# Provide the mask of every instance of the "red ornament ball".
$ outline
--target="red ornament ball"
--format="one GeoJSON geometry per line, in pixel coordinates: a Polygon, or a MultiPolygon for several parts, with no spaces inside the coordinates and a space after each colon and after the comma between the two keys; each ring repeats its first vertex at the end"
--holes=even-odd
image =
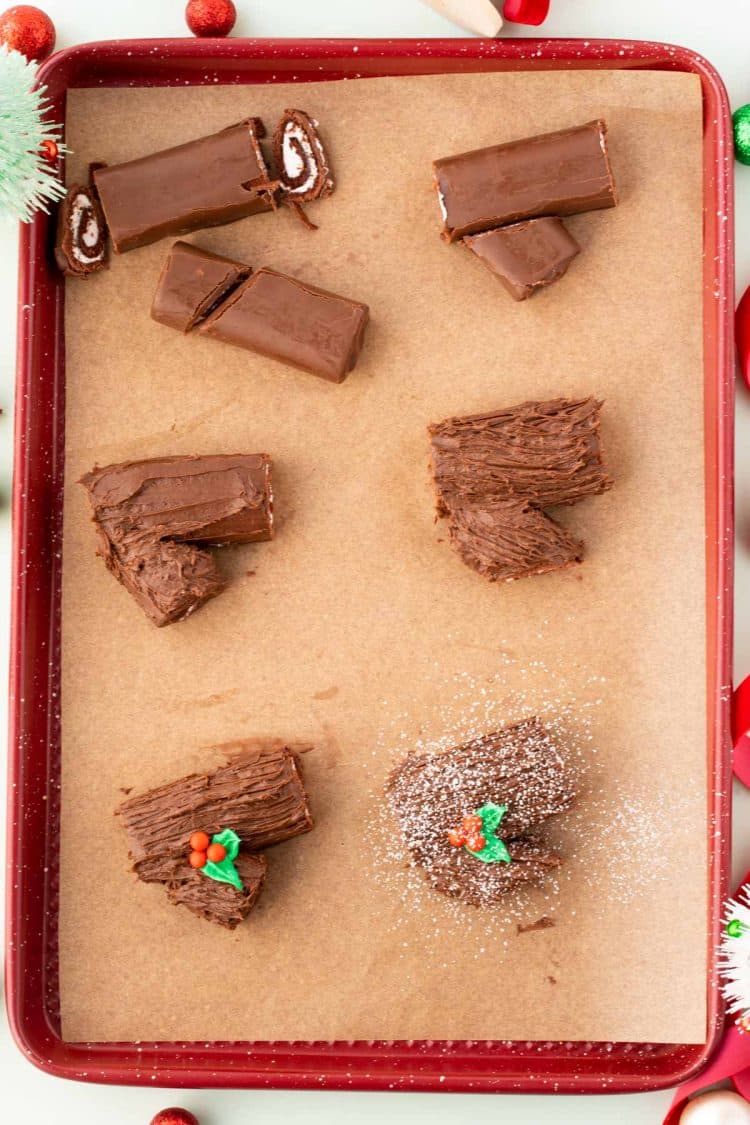
{"type": "Polygon", "coordinates": [[[219,37],[228,35],[233,29],[236,19],[236,9],[232,0],[189,0],[185,10],[185,17],[189,28],[193,34],[199,37],[219,37]]]}
{"type": "Polygon", "coordinates": [[[152,1119],[150,1125],[199,1125],[198,1119],[190,1112],[184,1109],[177,1107],[169,1107],[156,1114],[152,1119]]]}
{"type": "Polygon", "coordinates": [[[54,25],[47,14],[38,8],[30,5],[16,5],[0,14],[0,43],[23,54],[29,61],[40,61],[46,58],[54,49],[56,34],[54,25]]]}

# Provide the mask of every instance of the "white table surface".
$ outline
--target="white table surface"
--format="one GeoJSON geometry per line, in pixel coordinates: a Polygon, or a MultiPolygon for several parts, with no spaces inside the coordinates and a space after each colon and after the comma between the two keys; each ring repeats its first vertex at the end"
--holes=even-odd
{"type": "MultiPolygon", "coordinates": [[[[480,1114],[486,1122],[501,1121],[508,1125],[600,1125],[611,1120],[634,1125],[661,1122],[672,1095],[664,1093],[622,1096],[567,1097],[383,1094],[199,1091],[169,1091],[91,1086],[53,1079],[35,1070],[13,1046],[5,1021],[0,1019],[0,1118],[6,1122],[25,1121],[30,1125],[147,1124],[158,1109],[175,1103],[191,1109],[204,1125],[274,1124],[343,1125],[353,1119],[364,1125],[381,1121],[387,1115],[391,1125],[447,1125],[480,1114]]],[[[552,0],[552,12],[542,30],[549,36],[637,38],[670,41],[699,50],[717,67],[727,86],[733,108],[750,101],[750,0],[580,0],[552,0]]],[[[237,35],[331,37],[400,37],[463,34],[416,0],[235,0],[239,14],[237,35]]],[[[175,36],[186,34],[182,0],[38,0],[56,23],[59,48],[94,39],[175,36]]],[[[0,402],[4,412],[0,425],[0,676],[7,666],[9,523],[8,501],[11,481],[17,233],[13,223],[0,223],[0,402]]],[[[750,395],[743,391],[738,399],[737,476],[736,679],[750,673],[750,395]]],[[[750,169],[737,165],[737,282],[739,295],[750,282],[750,169]]],[[[743,791],[735,794],[735,870],[737,878],[750,867],[750,795],[743,791]]],[[[6,729],[4,692],[0,692],[0,730],[6,729]]],[[[528,30],[506,23],[505,33],[524,36],[528,30]]]]}

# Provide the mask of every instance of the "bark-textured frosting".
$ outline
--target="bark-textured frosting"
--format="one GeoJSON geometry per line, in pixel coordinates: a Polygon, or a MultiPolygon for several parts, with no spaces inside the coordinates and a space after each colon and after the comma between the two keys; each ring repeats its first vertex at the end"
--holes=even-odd
{"type": "Polygon", "coordinates": [[[310,830],[313,826],[298,756],[286,746],[252,747],[212,772],[190,775],[123,802],[117,810],[126,832],[134,871],[142,881],[164,883],[171,901],[188,906],[195,913],[232,929],[251,909],[261,891],[266,871],[265,859],[256,852],[310,830]],[[226,883],[217,883],[188,864],[190,836],[197,830],[214,835],[229,827],[240,837],[241,845],[235,864],[243,884],[242,893],[226,883]]]}
{"type": "Polygon", "coordinates": [[[450,541],[465,564],[492,581],[513,579],[565,568],[581,561],[583,557],[583,544],[546,514],[525,501],[509,500],[494,502],[485,506],[456,508],[449,524],[450,541]]]}
{"type": "Polygon", "coordinates": [[[584,545],[542,511],[548,507],[573,504],[585,497],[606,491],[613,485],[604,465],[599,431],[601,403],[593,398],[574,400],[557,399],[545,402],[527,402],[506,410],[447,420],[430,427],[431,456],[438,515],[448,519],[450,540],[464,562],[487,578],[509,580],[569,566],[582,560],[584,545]]]}

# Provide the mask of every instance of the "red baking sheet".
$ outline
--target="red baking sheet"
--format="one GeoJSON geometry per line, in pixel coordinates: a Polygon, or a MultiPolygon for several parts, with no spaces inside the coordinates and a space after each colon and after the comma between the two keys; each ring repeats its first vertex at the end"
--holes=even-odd
{"type": "Polygon", "coordinates": [[[64,1043],[60,1037],[57,961],[58,831],[60,751],[60,609],[65,387],[64,283],[51,261],[52,220],[41,214],[21,230],[15,466],[7,878],[7,998],[10,1023],[19,1048],[38,1066],[53,1075],[102,1082],[168,1086],[590,1092],[643,1090],[678,1083],[701,1067],[716,1043],[723,1020],[716,979],[716,954],[730,850],[729,715],[732,615],[733,302],[731,125],[726,94],[718,75],[706,61],[685,49],[655,43],[561,40],[229,41],[135,40],[84,45],[53,56],[40,70],[39,81],[48,87],[54,120],[64,121],[67,88],[262,82],[500,70],[635,68],[687,71],[700,76],[704,102],[704,287],[708,711],[707,752],[710,775],[710,912],[708,1026],[704,1045],[532,1042],[294,1042],[64,1043]]]}

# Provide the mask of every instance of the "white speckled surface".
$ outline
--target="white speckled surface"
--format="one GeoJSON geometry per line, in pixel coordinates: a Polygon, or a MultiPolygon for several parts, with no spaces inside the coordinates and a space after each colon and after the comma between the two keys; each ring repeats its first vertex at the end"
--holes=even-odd
{"type": "MultiPolygon", "coordinates": [[[[537,1125],[661,1122],[671,1096],[667,1093],[623,1097],[557,1098],[506,1096],[490,1106],[488,1098],[397,1095],[243,1092],[169,1092],[93,1087],[61,1082],[35,1072],[13,1047],[4,1020],[0,1029],[0,1073],[7,1119],[61,1125],[95,1122],[146,1124],[158,1108],[181,1103],[200,1116],[201,1125],[232,1125],[251,1121],[259,1125],[278,1121],[338,1125],[355,1117],[364,1125],[381,1121],[386,1113],[394,1125],[427,1121],[442,1125],[477,1112],[511,1125],[532,1121],[537,1125]]],[[[635,0],[604,3],[600,0],[552,0],[552,14],[542,29],[550,36],[651,38],[679,43],[703,52],[724,76],[733,108],[750,100],[750,3],[746,0],[722,0],[710,25],[701,0],[635,0]]],[[[237,33],[285,36],[435,36],[453,33],[450,25],[417,0],[382,0],[377,4],[348,0],[235,0],[240,13],[237,33]]],[[[93,39],[179,35],[183,33],[182,1],[154,4],[141,0],[104,4],[99,0],[40,0],[57,25],[59,47],[93,39]]],[[[8,560],[12,390],[14,359],[16,230],[4,223],[0,227],[0,308],[4,309],[0,337],[0,487],[0,587],[3,591],[0,630],[0,659],[4,678],[7,661],[8,560]]],[[[750,395],[742,392],[738,402],[737,476],[737,553],[736,674],[739,679],[750,672],[750,395]]],[[[750,281],[750,168],[737,167],[737,283],[740,294],[750,281]]],[[[743,791],[736,800],[735,865],[738,876],[750,867],[750,797],[743,791]]],[[[5,727],[5,698],[0,699],[0,726],[5,727]]],[[[507,34],[524,34],[523,30],[506,24],[507,34]]]]}

